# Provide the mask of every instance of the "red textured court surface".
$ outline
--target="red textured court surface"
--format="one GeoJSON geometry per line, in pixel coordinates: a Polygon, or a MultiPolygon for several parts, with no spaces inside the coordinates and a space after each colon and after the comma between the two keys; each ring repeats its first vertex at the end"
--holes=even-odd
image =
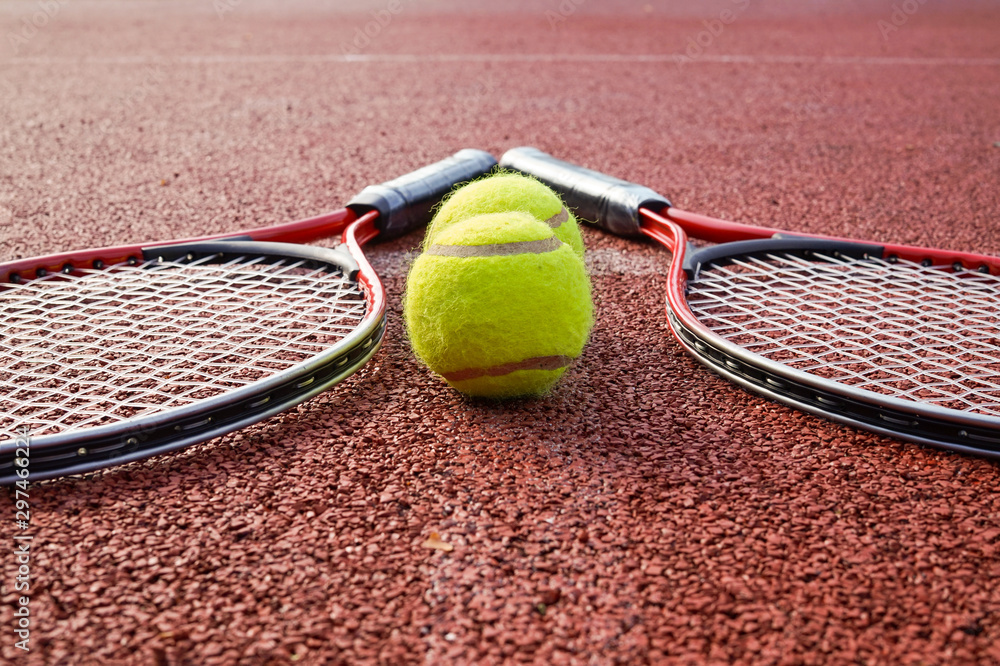
{"type": "MultiPolygon", "coordinates": [[[[778,406],[720,380],[684,355],[667,331],[661,298],[668,258],[657,247],[585,231],[599,320],[587,349],[551,397],[502,405],[464,400],[417,364],[400,323],[400,295],[420,234],[370,248],[393,303],[387,341],[373,363],[346,383],[278,418],[182,452],[94,474],[37,484],[31,488],[30,653],[15,648],[14,496],[0,500],[0,658],[25,664],[614,663],[994,664],[1000,662],[1000,475],[997,463],[867,434],[778,406]]],[[[722,1],[697,3],[524,0],[499,9],[451,0],[268,4],[251,0],[6,2],[0,9],[0,260],[82,247],[203,234],[306,217],[339,206],[357,191],[469,146],[500,153],[523,144],[655,187],[687,210],[804,231],[1000,254],[1000,11],[995,3],[722,1]]]]}

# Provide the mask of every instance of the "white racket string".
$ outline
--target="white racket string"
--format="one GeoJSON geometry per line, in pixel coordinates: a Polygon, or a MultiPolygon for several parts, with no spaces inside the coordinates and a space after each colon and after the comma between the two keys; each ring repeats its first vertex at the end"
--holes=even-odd
{"type": "Polygon", "coordinates": [[[186,261],[148,261],[133,265],[124,264],[70,275],[56,274],[0,289],[0,432],[15,432],[26,426],[35,436],[103,425],[156,413],[222,394],[304,363],[333,346],[360,326],[368,311],[365,296],[357,282],[327,267],[317,268],[297,259],[276,260],[249,256],[219,262],[209,257],[186,261]]]}
{"type": "Polygon", "coordinates": [[[972,271],[951,272],[945,268],[908,262],[826,256],[812,260],[796,254],[772,254],[742,257],[730,264],[705,266],[688,286],[688,305],[697,318],[717,335],[757,355],[800,371],[856,388],[894,397],[971,413],[1000,417],[1000,277],[972,271]]]}

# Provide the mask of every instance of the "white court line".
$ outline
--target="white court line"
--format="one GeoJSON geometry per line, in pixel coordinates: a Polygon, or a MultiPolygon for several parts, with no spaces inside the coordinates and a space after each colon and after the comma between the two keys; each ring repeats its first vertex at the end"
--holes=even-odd
{"type": "Polygon", "coordinates": [[[320,63],[391,63],[415,64],[460,62],[465,63],[673,63],[687,65],[729,63],[755,65],[851,65],[874,66],[1000,66],[1000,58],[924,57],[767,55],[702,55],[693,59],[681,54],[400,54],[244,55],[139,56],[75,57],[23,57],[0,61],[0,65],[66,65],[79,64],[114,65],[175,64],[297,64],[320,63]]]}

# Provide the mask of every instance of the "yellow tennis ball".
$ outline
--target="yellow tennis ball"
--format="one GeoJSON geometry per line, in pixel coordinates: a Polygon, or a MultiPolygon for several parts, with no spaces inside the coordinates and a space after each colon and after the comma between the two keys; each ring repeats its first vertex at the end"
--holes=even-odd
{"type": "Polygon", "coordinates": [[[456,222],[483,214],[520,211],[529,213],[552,228],[557,238],[570,246],[578,255],[583,256],[584,245],[576,219],[565,207],[560,197],[549,187],[532,177],[516,173],[502,172],[473,182],[453,192],[445,201],[434,217],[425,236],[425,247],[434,241],[436,235],[456,222]]]}
{"type": "Polygon", "coordinates": [[[456,222],[441,231],[414,263],[408,276],[404,305],[404,318],[414,352],[427,366],[460,392],[473,396],[501,398],[546,394],[584,348],[594,319],[589,278],[581,258],[546,225],[527,212],[487,214],[456,222]]]}

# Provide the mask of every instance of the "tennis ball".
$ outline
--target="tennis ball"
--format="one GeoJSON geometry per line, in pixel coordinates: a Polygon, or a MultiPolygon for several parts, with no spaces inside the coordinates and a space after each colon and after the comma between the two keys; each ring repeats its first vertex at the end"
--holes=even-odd
{"type": "Polygon", "coordinates": [[[473,182],[453,192],[443,204],[434,217],[425,236],[425,246],[429,246],[439,232],[459,221],[483,214],[517,211],[529,213],[552,228],[556,237],[571,247],[578,255],[583,256],[584,245],[576,219],[565,207],[559,196],[549,187],[532,177],[510,172],[502,172],[473,182]]]}
{"type": "Polygon", "coordinates": [[[434,240],[414,262],[408,275],[404,304],[404,317],[412,347],[419,358],[457,390],[471,396],[503,398],[546,394],[583,349],[592,326],[593,312],[589,279],[582,259],[545,224],[524,211],[476,216],[441,229],[434,240]]]}

